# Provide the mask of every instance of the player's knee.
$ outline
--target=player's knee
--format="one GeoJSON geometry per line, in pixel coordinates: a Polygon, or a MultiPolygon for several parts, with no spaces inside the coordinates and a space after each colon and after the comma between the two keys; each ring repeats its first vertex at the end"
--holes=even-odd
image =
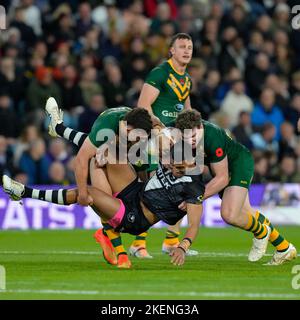
{"type": "Polygon", "coordinates": [[[237,215],[235,211],[229,207],[227,208],[222,208],[221,212],[221,216],[224,221],[229,224],[234,225],[236,224],[237,219],[237,215]]]}

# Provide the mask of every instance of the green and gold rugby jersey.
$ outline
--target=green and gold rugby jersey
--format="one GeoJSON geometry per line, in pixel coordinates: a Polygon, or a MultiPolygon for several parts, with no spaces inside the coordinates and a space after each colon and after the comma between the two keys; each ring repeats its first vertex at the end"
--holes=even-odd
{"type": "Polygon", "coordinates": [[[145,82],[158,89],[160,92],[157,98],[151,106],[154,114],[160,119],[163,124],[167,125],[171,123],[175,120],[178,115],[178,113],[184,109],[184,104],[189,95],[192,86],[192,82],[190,76],[187,72],[181,73],[183,74],[177,72],[172,65],[171,59],[167,60],[152,70],[147,77],[145,82]]]}
{"type": "Polygon", "coordinates": [[[93,145],[98,148],[99,147],[110,139],[110,136],[104,138],[106,139],[101,139],[101,135],[100,130],[107,129],[111,129],[114,134],[118,135],[119,131],[119,122],[123,119],[126,114],[132,110],[131,108],[125,107],[117,107],[119,108],[114,108],[108,109],[101,113],[98,117],[94,123],[90,132],[88,136],[93,145]]]}
{"type": "Polygon", "coordinates": [[[227,156],[230,182],[229,181],[229,186],[239,186],[248,188],[250,185],[254,169],[254,162],[250,151],[244,146],[231,138],[227,132],[223,129],[214,124],[204,120],[202,122],[204,129],[204,164],[209,166],[209,164],[219,162],[227,156]]]}

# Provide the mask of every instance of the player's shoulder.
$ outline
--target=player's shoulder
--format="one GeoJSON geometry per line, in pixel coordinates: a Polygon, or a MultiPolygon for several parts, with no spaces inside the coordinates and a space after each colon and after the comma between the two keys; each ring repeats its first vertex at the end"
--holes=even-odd
{"type": "Polygon", "coordinates": [[[99,114],[98,118],[101,117],[111,115],[118,115],[127,113],[131,111],[132,109],[130,107],[124,106],[119,106],[121,107],[109,108],[108,108],[101,113],[99,114]]]}

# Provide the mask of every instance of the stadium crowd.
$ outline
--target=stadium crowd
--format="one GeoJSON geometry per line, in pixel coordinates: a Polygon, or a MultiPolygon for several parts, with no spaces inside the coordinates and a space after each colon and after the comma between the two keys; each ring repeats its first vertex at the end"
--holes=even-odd
{"type": "Polygon", "coordinates": [[[73,165],[75,150],[61,139],[52,139],[48,136],[44,110],[46,99],[50,96],[55,97],[63,111],[65,124],[81,131],[88,132],[99,113],[109,107],[122,105],[135,106],[145,78],[148,72],[167,57],[169,40],[176,32],[185,32],[192,36],[194,47],[193,57],[188,70],[192,78],[191,104],[207,119],[230,131],[233,136],[252,151],[255,161],[255,172],[253,183],[263,183],[271,181],[288,182],[300,182],[300,138],[295,127],[300,114],[300,30],[291,29],[291,8],[297,4],[297,0],[168,0],[164,1],[146,0],[109,0],[84,2],[73,0],[66,2],[54,0],[5,0],[0,3],[5,6],[8,18],[7,30],[0,32],[0,174],[6,173],[25,184],[74,184],[73,165]]]}

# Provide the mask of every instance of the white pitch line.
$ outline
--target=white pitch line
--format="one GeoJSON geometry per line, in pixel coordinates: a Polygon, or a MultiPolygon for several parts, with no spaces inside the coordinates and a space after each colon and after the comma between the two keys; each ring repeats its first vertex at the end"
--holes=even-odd
{"type": "MultiPolygon", "coordinates": [[[[12,251],[6,250],[4,251],[0,251],[0,256],[1,254],[6,255],[97,255],[101,254],[100,250],[98,251],[35,251],[12,251]]],[[[223,252],[199,252],[199,256],[206,257],[247,257],[248,255],[247,253],[243,253],[223,252]]],[[[159,255],[166,255],[161,252],[151,252],[152,254],[159,255]]],[[[272,256],[272,254],[265,254],[265,256],[272,256]]],[[[297,255],[300,256],[300,254],[297,255]]]]}
{"type": "MultiPolygon", "coordinates": [[[[127,295],[142,296],[166,296],[170,297],[170,292],[135,291],[120,291],[122,292],[114,291],[82,290],[65,290],[45,289],[41,290],[27,289],[10,289],[8,290],[0,290],[0,294],[4,293],[31,294],[46,294],[61,295],[65,295],[100,296],[108,296],[106,295],[122,296],[123,297],[127,295]]],[[[291,299],[296,298],[300,299],[300,294],[268,293],[252,293],[230,292],[196,292],[194,291],[188,292],[173,292],[171,296],[182,297],[186,296],[191,297],[216,298],[246,298],[257,299],[261,298],[270,299],[274,298],[281,299],[291,299]]]]}

